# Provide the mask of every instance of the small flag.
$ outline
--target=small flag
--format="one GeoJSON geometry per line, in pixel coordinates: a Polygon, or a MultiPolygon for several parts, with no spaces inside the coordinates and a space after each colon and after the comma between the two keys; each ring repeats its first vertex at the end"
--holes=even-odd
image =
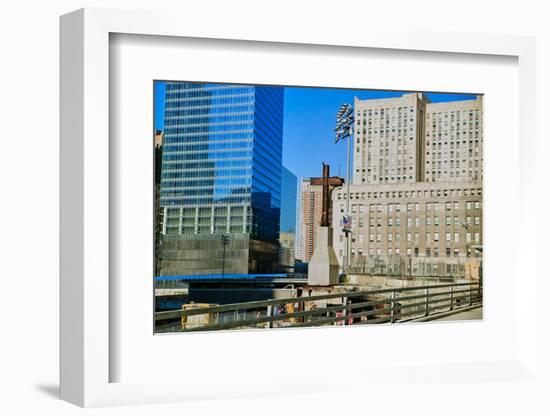
{"type": "Polygon", "coordinates": [[[350,230],[352,226],[352,219],[349,215],[345,215],[342,219],[342,226],[344,230],[350,230]]]}

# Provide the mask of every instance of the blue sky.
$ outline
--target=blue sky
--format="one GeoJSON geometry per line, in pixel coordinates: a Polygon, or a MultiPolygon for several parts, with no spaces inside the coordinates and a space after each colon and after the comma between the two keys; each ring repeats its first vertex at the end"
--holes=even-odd
{"type": "MultiPolygon", "coordinates": [[[[346,142],[334,143],[334,129],[336,113],[342,103],[353,104],[355,95],[361,99],[387,98],[401,96],[404,92],[398,91],[360,90],[320,88],[285,87],[284,125],[283,134],[283,164],[299,178],[303,177],[322,176],[322,163],[328,163],[331,168],[331,175],[338,175],[345,176],[346,162],[346,142]]],[[[164,99],[164,82],[155,82],[155,128],[163,130],[164,99]]],[[[468,94],[426,93],[430,100],[434,102],[476,99],[475,95],[468,94]]]]}

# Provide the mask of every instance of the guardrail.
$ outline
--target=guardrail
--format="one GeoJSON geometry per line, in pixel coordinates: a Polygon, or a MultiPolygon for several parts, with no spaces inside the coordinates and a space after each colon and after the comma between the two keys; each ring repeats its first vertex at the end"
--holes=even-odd
{"type": "Polygon", "coordinates": [[[181,331],[185,332],[255,328],[296,327],[392,323],[403,322],[441,312],[456,310],[482,303],[482,286],[480,282],[458,283],[382,289],[355,292],[351,291],[311,296],[307,296],[204,307],[195,307],[191,304],[182,309],[155,313],[155,322],[156,332],[168,332],[181,331]]]}

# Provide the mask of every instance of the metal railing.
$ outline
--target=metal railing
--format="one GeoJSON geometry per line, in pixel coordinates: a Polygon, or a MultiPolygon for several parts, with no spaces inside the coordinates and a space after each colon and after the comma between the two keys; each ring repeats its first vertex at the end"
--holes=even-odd
{"type": "Polygon", "coordinates": [[[181,309],[154,313],[156,332],[168,332],[181,331],[185,332],[255,328],[305,327],[331,325],[346,325],[396,323],[429,316],[435,313],[457,310],[482,303],[482,286],[480,282],[430,285],[362,291],[349,291],[319,295],[298,297],[194,308],[192,304],[181,309]]]}

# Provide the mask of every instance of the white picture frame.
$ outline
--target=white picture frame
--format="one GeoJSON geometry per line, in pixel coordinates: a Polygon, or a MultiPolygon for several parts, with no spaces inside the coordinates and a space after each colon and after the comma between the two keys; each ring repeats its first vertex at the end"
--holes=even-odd
{"type": "MultiPolygon", "coordinates": [[[[311,26],[306,31],[288,26],[283,32],[275,23],[265,22],[261,26],[243,25],[236,34],[231,21],[222,19],[207,27],[177,14],[97,9],[83,9],[61,17],[61,215],[61,339],[61,398],[84,407],[181,401],[205,398],[340,391],[347,388],[351,375],[341,368],[348,381],[336,382],[328,386],[321,380],[299,387],[281,384],[286,375],[266,373],[273,381],[258,383],[256,379],[246,381],[246,374],[262,374],[250,365],[243,365],[239,382],[225,389],[215,383],[210,391],[204,391],[204,381],[168,381],[112,382],[110,367],[119,359],[111,348],[110,310],[114,309],[109,278],[112,265],[110,257],[110,170],[113,162],[109,156],[110,114],[109,36],[113,34],[216,39],[253,42],[277,42],[284,48],[292,44],[433,52],[444,54],[499,55],[517,58],[519,69],[519,138],[527,144],[535,143],[535,40],[528,37],[464,33],[433,33],[416,30],[377,29],[345,30],[337,23],[331,28],[311,26]],[[273,391],[274,384],[281,386],[273,391]]],[[[531,317],[536,311],[537,274],[534,250],[529,249],[535,240],[536,219],[528,207],[534,184],[530,181],[529,172],[535,165],[535,146],[525,145],[519,151],[521,201],[518,210],[521,215],[517,257],[522,265],[524,286],[518,288],[514,318],[523,324],[517,327],[517,346],[507,360],[458,363],[452,360],[435,365],[419,362],[411,380],[395,388],[405,389],[417,380],[426,385],[448,381],[443,373],[452,371],[457,379],[467,383],[473,373],[473,383],[479,383],[484,380],[539,383],[536,358],[537,324],[531,317]]],[[[388,376],[386,367],[376,369],[371,363],[368,371],[371,379],[391,381],[396,374],[406,378],[411,371],[404,368],[388,376]]],[[[335,376],[334,369],[329,369],[325,376],[335,376]]],[[[359,365],[355,373],[366,372],[359,365]]]]}

